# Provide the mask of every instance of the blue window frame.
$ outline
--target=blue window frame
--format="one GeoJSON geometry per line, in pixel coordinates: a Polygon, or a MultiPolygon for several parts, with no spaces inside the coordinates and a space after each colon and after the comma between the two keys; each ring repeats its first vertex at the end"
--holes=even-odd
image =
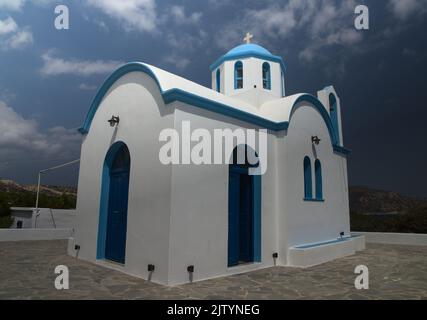
{"type": "Polygon", "coordinates": [[[312,182],[311,163],[310,159],[307,155],[304,159],[304,199],[312,200],[312,182]]]}
{"type": "Polygon", "coordinates": [[[333,128],[334,136],[334,140],[335,138],[334,144],[339,144],[339,125],[338,118],[337,101],[335,95],[331,93],[329,96],[330,115],[333,128]]]}
{"type": "Polygon", "coordinates": [[[281,72],[281,96],[284,97],[285,95],[285,87],[284,78],[284,74],[282,70],[281,72]]]}
{"type": "Polygon", "coordinates": [[[242,89],[243,87],[243,65],[241,61],[237,61],[235,64],[234,69],[234,88],[237,89],[242,89]]]}
{"type": "Polygon", "coordinates": [[[316,159],[315,164],[315,176],[316,200],[322,200],[323,198],[323,193],[322,170],[321,163],[319,159],[316,159]]]}
{"type": "Polygon", "coordinates": [[[270,64],[266,62],[264,62],[262,66],[263,85],[263,88],[269,90],[271,90],[271,79],[270,64]]]}
{"type": "Polygon", "coordinates": [[[220,86],[221,82],[220,75],[221,75],[220,73],[220,69],[218,68],[216,72],[216,90],[217,92],[221,92],[221,84],[220,86]]]}

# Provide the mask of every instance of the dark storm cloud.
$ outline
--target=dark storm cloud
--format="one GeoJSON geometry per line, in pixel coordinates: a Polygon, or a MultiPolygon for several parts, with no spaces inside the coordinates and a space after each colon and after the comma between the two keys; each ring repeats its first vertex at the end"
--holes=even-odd
{"type": "MultiPolygon", "coordinates": [[[[27,131],[1,139],[0,176],[15,179],[25,183],[33,182],[38,169],[80,156],[79,147],[72,130],[81,124],[96,90],[111,69],[123,61],[144,61],[210,87],[210,75],[208,67],[216,58],[242,42],[243,35],[248,31],[254,34],[254,41],[264,46],[275,54],[283,56],[287,65],[286,84],[288,94],[303,92],[315,93],[326,85],[334,85],[342,101],[344,136],[345,145],[354,151],[349,159],[349,172],[350,184],[362,184],[427,197],[426,172],[425,168],[427,127],[424,122],[427,116],[427,94],[425,77],[427,66],[427,44],[425,39],[427,0],[360,1],[356,0],[224,1],[177,1],[129,0],[126,7],[114,0],[63,1],[69,6],[71,26],[69,31],[58,31],[53,26],[53,10],[55,2],[46,0],[41,7],[30,1],[0,1],[0,99],[3,103],[2,112],[17,120],[27,131]],[[370,11],[370,30],[357,32],[353,26],[355,16],[354,9],[357,4],[366,4],[370,11]]],[[[50,182],[61,184],[76,182],[76,170],[66,171],[52,175],[50,182]]]]}

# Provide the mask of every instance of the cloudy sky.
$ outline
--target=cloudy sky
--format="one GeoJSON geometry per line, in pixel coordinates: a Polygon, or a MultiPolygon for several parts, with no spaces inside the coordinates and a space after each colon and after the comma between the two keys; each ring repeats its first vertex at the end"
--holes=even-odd
{"type": "MultiPolygon", "coordinates": [[[[243,36],[248,31],[254,34],[254,42],[283,57],[287,65],[286,84],[288,94],[303,92],[313,93],[327,85],[333,84],[341,98],[342,105],[345,145],[353,151],[349,161],[350,185],[363,185],[427,197],[427,170],[425,165],[427,156],[427,77],[427,0],[383,0],[379,1],[345,0],[234,1],[216,0],[197,1],[113,0],[83,0],[63,1],[41,0],[0,0],[0,177],[13,179],[22,183],[35,183],[38,170],[79,157],[80,137],[75,131],[82,123],[96,90],[112,70],[122,63],[135,60],[146,62],[180,75],[206,86],[210,86],[209,64],[228,50],[242,43],[243,36]],[[359,4],[368,5],[370,12],[370,30],[356,31],[354,27],[354,8],[359,4]],[[70,15],[70,30],[57,30],[54,25],[55,6],[62,3],[68,6],[70,15]]],[[[51,173],[45,182],[59,184],[74,184],[77,180],[77,167],[51,173]]]]}

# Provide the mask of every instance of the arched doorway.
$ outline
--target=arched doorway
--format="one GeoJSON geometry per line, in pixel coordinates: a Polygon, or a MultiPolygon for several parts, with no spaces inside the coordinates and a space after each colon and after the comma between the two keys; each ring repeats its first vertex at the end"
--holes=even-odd
{"type": "Polygon", "coordinates": [[[130,155],[127,146],[121,142],[116,142],[109,150],[105,159],[103,173],[102,189],[98,241],[98,259],[106,259],[120,263],[125,263],[127,224],[128,198],[130,166],[130,155]]]}
{"type": "Polygon", "coordinates": [[[257,175],[249,175],[249,167],[258,167],[259,163],[251,165],[248,160],[248,153],[252,152],[256,158],[256,153],[246,145],[236,147],[233,152],[233,160],[229,166],[229,193],[228,236],[228,267],[254,262],[261,260],[261,176],[257,175]],[[238,150],[245,153],[244,161],[239,161],[238,150]]]}

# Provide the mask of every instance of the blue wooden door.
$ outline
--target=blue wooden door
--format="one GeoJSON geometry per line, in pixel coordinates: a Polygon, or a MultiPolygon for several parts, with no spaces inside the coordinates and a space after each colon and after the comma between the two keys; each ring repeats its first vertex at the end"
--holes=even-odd
{"type": "Polygon", "coordinates": [[[253,262],[253,204],[253,177],[248,175],[248,169],[240,166],[231,166],[229,174],[229,214],[228,237],[228,266],[234,266],[240,263],[249,262],[253,262]]]}
{"type": "Polygon", "coordinates": [[[253,238],[252,234],[253,212],[252,207],[253,209],[252,184],[252,176],[246,175],[241,175],[240,180],[240,191],[239,226],[239,262],[249,262],[253,261],[253,238]]]}
{"type": "Polygon", "coordinates": [[[239,192],[240,188],[240,174],[230,171],[229,180],[229,213],[228,236],[228,266],[233,266],[239,264],[239,201],[240,196],[239,192]]]}
{"type": "MultiPolygon", "coordinates": [[[[121,263],[125,262],[126,243],[127,223],[128,194],[129,184],[129,161],[127,161],[127,155],[119,154],[115,157],[119,158],[114,163],[110,173],[109,203],[108,208],[106,247],[105,255],[106,259],[121,263]]],[[[126,147],[126,149],[119,152],[128,152],[126,147]]]]}

